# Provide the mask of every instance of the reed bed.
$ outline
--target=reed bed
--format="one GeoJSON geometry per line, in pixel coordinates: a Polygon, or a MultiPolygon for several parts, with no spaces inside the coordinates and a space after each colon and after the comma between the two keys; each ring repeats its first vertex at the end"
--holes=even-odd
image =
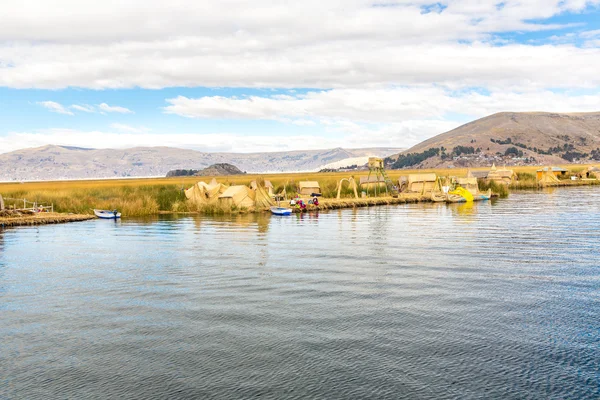
{"type": "Polygon", "coordinates": [[[485,192],[489,189],[491,189],[491,192],[501,198],[506,198],[509,194],[509,190],[507,185],[484,179],[478,179],[478,187],[481,192],[485,192]]]}
{"type": "MultiPolygon", "coordinates": [[[[242,208],[238,209],[224,210],[216,206],[205,207],[201,209],[187,201],[184,190],[201,180],[208,182],[214,177],[195,177],[150,178],[107,180],[58,181],[15,183],[0,183],[0,192],[4,197],[21,198],[47,205],[54,204],[54,210],[58,212],[68,212],[80,214],[92,214],[94,209],[118,209],[125,216],[147,216],[165,213],[205,212],[214,214],[227,213],[244,213],[250,211],[242,208]]],[[[358,181],[361,176],[367,176],[369,172],[361,171],[349,172],[262,174],[251,174],[221,177],[215,177],[219,182],[229,185],[249,185],[251,181],[261,177],[273,183],[275,193],[281,193],[285,187],[288,198],[295,197],[298,183],[305,180],[315,180],[320,183],[324,200],[323,207],[327,203],[334,207],[338,184],[341,179],[353,177],[358,181]]],[[[388,170],[389,177],[396,182],[400,176],[415,173],[435,173],[439,176],[466,176],[467,168],[416,170],[388,170]]],[[[535,171],[541,167],[535,166],[512,168],[519,174],[520,182],[510,187],[511,189],[536,188],[535,171]]],[[[353,192],[345,182],[341,194],[342,199],[353,205],[363,202],[355,200],[353,192]]],[[[491,190],[503,197],[504,193],[500,186],[491,190]]],[[[489,168],[473,168],[472,171],[489,170],[489,168]]],[[[580,170],[587,166],[577,165],[580,170]]]]}

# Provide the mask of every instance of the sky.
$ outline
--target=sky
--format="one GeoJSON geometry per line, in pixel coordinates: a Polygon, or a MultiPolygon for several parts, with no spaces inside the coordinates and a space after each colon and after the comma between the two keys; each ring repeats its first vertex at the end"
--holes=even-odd
{"type": "Polygon", "coordinates": [[[416,0],[271,1],[257,0],[181,1],[66,1],[3,0],[0,4],[0,153],[49,144],[96,148],[122,148],[138,146],[171,146],[207,151],[245,152],[332,148],[407,147],[475,119],[500,111],[541,111],[574,112],[600,111],[600,0],[449,0],[436,2],[416,0]]]}

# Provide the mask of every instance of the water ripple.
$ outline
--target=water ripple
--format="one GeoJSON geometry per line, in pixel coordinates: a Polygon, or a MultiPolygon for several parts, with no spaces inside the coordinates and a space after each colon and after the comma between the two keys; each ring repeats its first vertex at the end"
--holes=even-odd
{"type": "Polygon", "coordinates": [[[281,218],[262,216],[156,218],[151,220],[98,221],[0,231],[0,399],[35,398],[261,398],[273,399],[340,398],[441,399],[599,398],[600,330],[600,276],[597,258],[600,248],[600,191],[597,187],[511,194],[511,198],[471,205],[409,205],[346,210],[281,218]]]}

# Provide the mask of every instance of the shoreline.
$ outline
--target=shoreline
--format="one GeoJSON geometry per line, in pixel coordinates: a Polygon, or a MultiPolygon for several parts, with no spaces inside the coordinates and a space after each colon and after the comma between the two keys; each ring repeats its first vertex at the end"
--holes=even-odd
{"type": "MultiPolygon", "coordinates": [[[[0,216],[0,227],[36,225],[79,221],[94,219],[91,209],[118,209],[125,218],[147,217],[168,214],[192,215],[197,214],[215,215],[271,212],[263,201],[257,209],[253,203],[246,206],[221,205],[214,202],[199,204],[188,201],[184,190],[196,184],[201,177],[185,177],[181,178],[142,179],[97,181],[93,180],[12,184],[0,184],[0,193],[6,200],[25,199],[30,203],[53,205],[55,214],[41,213],[36,216],[0,216]]],[[[377,197],[355,198],[350,188],[344,184],[341,200],[336,198],[339,183],[350,178],[358,179],[353,173],[332,173],[296,174],[264,176],[243,175],[215,177],[222,184],[228,186],[250,186],[252,180],[262,179],[269,180],[273,187],[273,193],[286,192],[291,200],[296,194],[298,183],[302,180],[317,181],[320,185],[322,195],[317,206],[307,204],[307,211],[327,210],[413,203],[432,203],[431,195],[416,193],[400,193],[399,198],[377,197]]],[[[527,167],[518,172],[519,179],[508,186],[501,184],[493,184],[482,178],[478,179],[479,189],[484,192],[491,188],[495,198],[509,195],[508,191],[529,190],[541,190],[552,187],[600,186],[600,180],[580,179],[576,180],[564,179],[560,181],[541,184],[536,180],[535,167],[527,167]]],[[[395,181],[411,173],[434,173],[439,176],[464,176],[469,170],[452,169],[448,170],[389,170],[390,180],[395,181]]],[[[296,213],[301,210],[289,206],[289,202],[283,200],[280,206],[292,209],[296,213]]],[[[20,205],[14,202],[6,204],[7,208],[20,205]]],[[[573,176],[576,171],[569,171],[568,177],[573,176]]],[[[301,196],[308,203],[307,196],[301,196]]]]}
{"type": "MultiPolygon", "coordinates": [[[[344,198],[340,199],[328,198],[320,198],[319,206],[308,204],[305,211],[289,205],[289,200],[282,202],[282,206],[290,208],[294,214],[306,212],[307,213],[330,210],[392,205],[423,203],[434,203],[430,196],[417,193],[400,193],[398,197],[392,197],[344,198]]],[[[23,226],[34,226],[86,221],[98,218],[92,214],[56,213],[39,213],[33,215],[11,216],[0,216],[0,229],[23,226]]],[[[243,208],[235,210],[227,210],[213,207],[192,211],[179,212],[175,211],[161,211],[145,216],[172,215],[226,215],[247,214],[270,213],[270,207],[258,208],[243,208]]],[[[517,191],[524,190],[541,190],[554,187],[571,187],[600,185],[600,180],[586,180],[568,181],[564,180],[553,184],[511,187],[511,190],[517,191]]],[[[133,215],[123,217],[136,218],[141,216],[133,215]]],[[[499,198],[498,194],[492,194],[493,199],[499,198]]]]}
{"type": "Polygon", "coordinates": [[[85,221],[97,218],[93,215],[77,214],[47,213],[39,213],[34,215],[29,215],[5,217],[0,217],[0,229],[11,227],[24,226],[32,226],[64,223],[85,221]]]}

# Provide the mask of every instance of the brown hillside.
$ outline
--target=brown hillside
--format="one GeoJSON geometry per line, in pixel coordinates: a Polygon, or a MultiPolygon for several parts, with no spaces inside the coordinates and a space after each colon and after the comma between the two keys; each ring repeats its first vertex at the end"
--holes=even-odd
{"type": "Polygon", "coordinates": [[[422,162],[420,167],[456,166],[472,166],[487,165],[491,162],[498,161],[516,165],[531,163],[539,164],[568,162],[563,157],[566,151],[587,154],[584,160],[573,160],[583,162],[592,158],[591,152],[600,147],[600,112],[585,113],[503,112],[476,120],[422,142],[400,154],[420,153],[431,148],[445,148],[448,154],[457,146],[464,146],[479,149],[476,155],[464,157],[448,157],[444,160],[439,157],[433,157],[422,162]],[[503,157],[509,147],[515,147],[524,153],[522,157],[503,157]],[[551,148],[556,148],[549,154],[542,154],[551,148]],[[509,138],[512,143],[505,143],[509,138]],[[564,149],[559,151],[557,147],[564,149]],[[536,160],[526,160],[532,158],[536,160]]]}

